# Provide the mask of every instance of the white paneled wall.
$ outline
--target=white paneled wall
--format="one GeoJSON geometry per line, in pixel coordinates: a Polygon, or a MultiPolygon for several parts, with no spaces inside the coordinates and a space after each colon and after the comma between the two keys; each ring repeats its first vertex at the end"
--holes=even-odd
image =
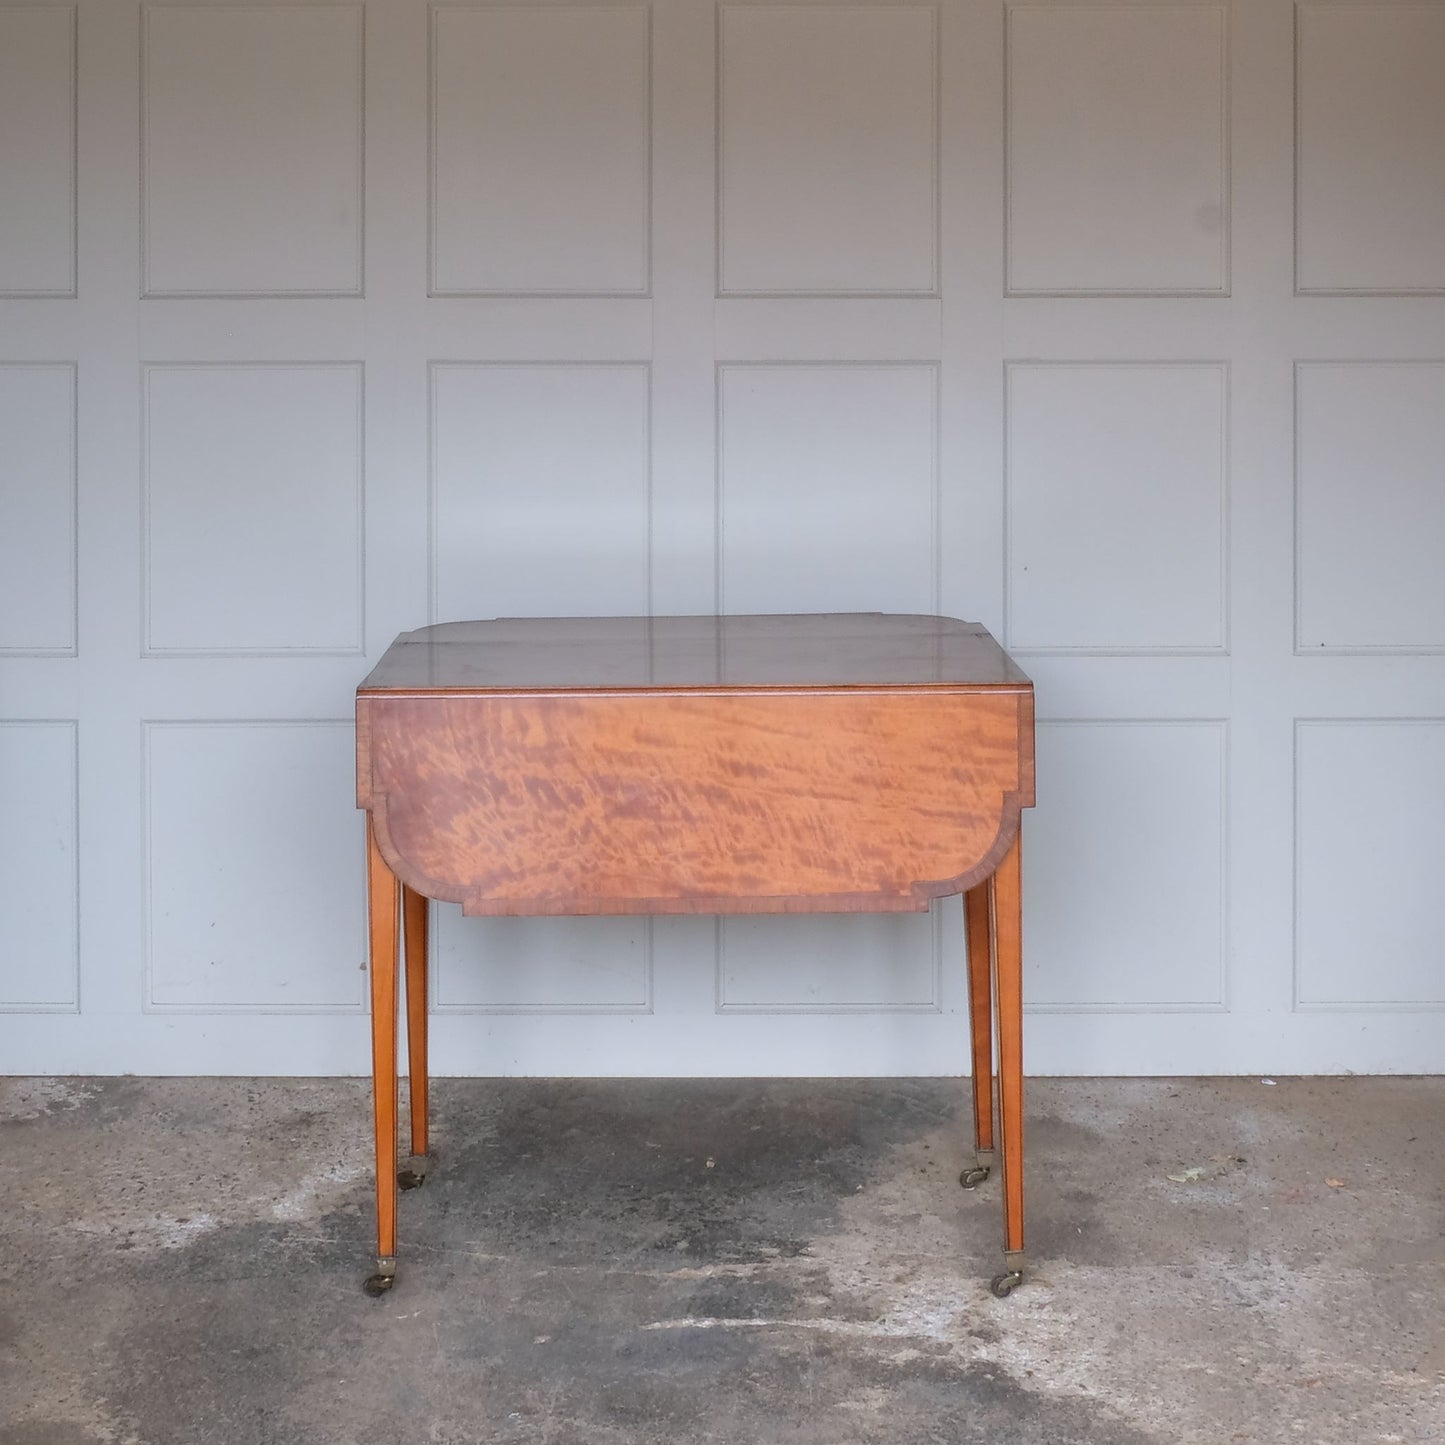
{"type": "MultiPolygon", "coordinates": [[[[351,693],[396,632],[435,620],[504,614],[883,609],[975,617],[1004,638],[1039,685],[1039,806],[1025,827],[1028,1065],[1037,1072],[1445,1071],[1445,919],[1436,882],[1445,846],[1445,0],[1237,0],[518,3],[0,1],[0,1071],[362,1072],[367,1068],[360,814],[353,809],[351,693]]],[[[951,899],[924,916],[474,921],[434,910],[435,1066],[454,1073],[958,1073],[966,1065],[961,908],[951,899]]]]}

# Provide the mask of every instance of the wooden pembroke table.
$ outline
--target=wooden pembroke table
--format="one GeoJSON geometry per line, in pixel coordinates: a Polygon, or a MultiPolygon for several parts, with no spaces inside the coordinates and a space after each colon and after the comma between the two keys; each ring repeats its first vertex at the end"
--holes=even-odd
{"type": "Polygon", "coordinates": [[[422,1180],[427,1152],[427,898],[452,901],[471,915],[790,913],[926,910],[934,897],[965,895],[976,1160],[960,1177],[967,1188],[987,1179],[994,1157],[994,1023],[996,1027],[1005,1268],[990,1287],[1003,1297],[1023,1278],[1023,1226],[1020,812],[1034,803],[1033,686],[983,628],[947,617],[883,614],[498,620],[441,624],[401,635],[356,692],[358,805],[367,811],[378,1242],[368,1293],[381,1294],[395,1281],[397,1190],[422,1180]],[[412,1163],[397,1172],[398,917],[404,937],[412,1163]]]}

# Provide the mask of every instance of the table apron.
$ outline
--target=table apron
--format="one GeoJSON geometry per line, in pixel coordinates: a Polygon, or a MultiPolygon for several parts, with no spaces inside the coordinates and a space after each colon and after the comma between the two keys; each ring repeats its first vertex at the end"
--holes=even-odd
{"type": "Polygon", "coordinates": [[[1031,689],[907,689],[876,690],[365,695],[358,698],[358,805],[370,811],[380,853],[400,879],[418,892],[484,915],[858,911],[922,911],[932,898],[966,890],[993,872],[1017,834],[1020,809],[1033,804],[1033,701],[1031,689]]]}

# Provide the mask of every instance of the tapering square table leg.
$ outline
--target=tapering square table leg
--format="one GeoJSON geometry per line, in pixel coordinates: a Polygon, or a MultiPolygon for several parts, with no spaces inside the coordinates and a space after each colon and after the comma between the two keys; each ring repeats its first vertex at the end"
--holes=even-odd
{"type": "Polygon", "coordinates": [[[379,851],[369,817],[367,862],[370,953],[371,1011],[377,1208],[377,1271],[365,1280],[366,1292],[373,1295],[383,1294],[393,1283],[396,1267],[397,1172],[397,964],[399,883],[379,851]]]}
{"type": "Polygon", "coordinates": [[[998,1041],[999,1090],[1005,1269],[991,1284],[994,1295],[1005,1296],[1023,1279],[1024,1223],[1021,866],[1021,843],[1017,837],[991,881],[994,928],[994,986],[998,1041]]]}
{"type": "Polygon", "coordinates": [[[971,1084],[975,1153],[975,1163],[959,1175],[963,1188],[974,1188],[988,1179],[994,1159],[994,1149],[992,961],[992,932],[989,889],[986,881],[964,894],[972,1074],[971,1084]]]}
{"type": "Polygon", "coordinates": [[[409,1073],[410,1159],[407,1168],[397,1177],[401,1188],[415,1188],[425,1179],[428,1148],[429,1086],[428,1055],[428,899],[404,884],[402,888],[407,1036],[409,1073]]]}

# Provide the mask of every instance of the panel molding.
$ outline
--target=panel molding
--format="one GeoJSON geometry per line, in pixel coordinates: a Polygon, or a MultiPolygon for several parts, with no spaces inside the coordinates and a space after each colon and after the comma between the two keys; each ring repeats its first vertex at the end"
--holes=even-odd
{"type": "Polygon", "coordinates": [[[478,1016],[561,1015],[570,1016],[648,1016],[655,1013],[655,957],[654,918],[648,916],[643,921],[641,982],[643,987],[641,1001],[608,1004],[560,1003],[538,1004],[444,1004],[439,1001],[443,992],[442,959],[438,952],[438,931],[434,925],[428,931],[428,956],[430,1013],[435,1015],[478,1016]]]}
{"type": "MultiPolygon", "coordinates": [[[[835,1001],[766,1004],[728,1001],[727,993],[728,917],[719,916],[715,920],[713,955],[714,991],[714,1014],[722,1015],[787,1016],[795,1015],[822,1016],[853,1014],[887,1015],[898,1014],[934,1014],[943,1012],[943,913],[939,899],[930,910],[930,990],[928,998],[898,1002],[876,1001],[849,1002],[835,1001]]],[[[771,915],[790,919],[804,927],[810,915],[805,914],[771,915]]],[[[961,970],[966,962],[966,950],[961,946],[958,957],[961,970]]]]}
{"type": "Polygon", "coordinates": [[[0,1014],[54,1014],[79,1015],[82,1010],[82,983],[81,960],[82,918],[80,883],[81,826],[79,776],[79,719],[41,717],[0,719],[0,729],[50,727],[68,730],[71,736],[70,794],[68,811],[74,838],[71,866],[73,913],[71,917],[73,949],[68,979],[70,996],[68,1000],[39,1002],[0,1000],[0,1014]]]}
{"type": "MultiPolygon", "coordinates": [[[[1038,720],[1037,727],[1083,726],[1124,728],[1213,727],[1220,737],[1219,814],[1220,844],[1219,869],[1220,886],[1219,949],[1216,998],[1200,1000],[1172,1001],[1127,1000],[1092,1000],[1081,1003],[1030,1003],[1025,999],[1025,1013],[1036,1015],[1139,1015],[1226,1014],[1231,1012],[1231,967],[1230,806],[1229,791],[1232,733],[1228,717],[1059,717],[1038,720]]],[[[1026,848],[1028,823],[1024,821],[1026,848]]]]}
{"type": "Polygon", "coordinates": [[[367,578],[366,567],[366,411],[365,362],[344,360],[283,361],[145,361],[140,366],[141,413],[140,440],[141,512],[140,551],[141,658],[178,658],[348,657],[365,655],[367,578]],[[289,370],[345,370],[354,373],[356,388],[356,472],[354,501],[356,524],[356,642],[348,647],[309,646],[257,648],[253,647],[158,647],[151,642],[151,594],[150,378],[161,371],[222,371],[289,370]]]}
{"type": "Polygon", "coordinates": [[[1195,0],[1129,0],[1040,3],[1036,0],[1006,0],[1004,9],[1002,138],[1004,183],[1003,294],[1009,298],[1066,298],[1155,297],[1226,299],[1232,295],[1232,146],[1229,6],[1195,0]],[[1220,133],[1220,284],[1216,287],[1138,287],[1112,288],[1020,287],[1012,280],[1011,239],[1014,232],[1013,141],[1011,124],[1015,43],[1013,37],[1013,14],[1029,10],[1042,12],[1066,10],[1154,11],[1211,11],[1218,16],[1220,27],[1220,133]]]}
{"type": "Polygon", "coordinates": [[[70,252],[70,284],[63,288],[6,288],[0,285],[0,299],[77,299],[78,293],[79,223],[79,81],[78,8],[75,4],[50,6],[16,5],[0,5],[0,11],[45,9],[68,14],[70,19],[70,63],[67,74],[71,131],[69,154],[70,167],[69,188],[70,218],[69,234],[70,252]]]}
{"type": "Polygon", "coordinates": [[[727,612],[724,590],[724,559],[726,547],[724,465],[724,430],[726,419],[723,378],[729,371],[836,371],[909,370],[927,372],[931,378],[932,426],[930,430],[931,473],[929,554],[930,560],[929,592],[931,612],[941,612],[942,576],[942,432],[941,363],[934,361],[803,360],[763,361],[717,361],[714,368],[715,421],[714,432],[714,611],[721,616],[727,612]]]}
{"type": "Polygon", "coordinates": [[[228,300],[361,299],[365,298],[366,187],[366,40],[365,5],[347,0],[168,0],[150,0],[140,6],[140,106],[139,211],[140,299],[145,300],[228,300]],[[218,10],[266,12],[270,11],[325,10],[351,12],[356,26],[357,48],[355,111],[357,141],[355,163],[357,210],[355,229],[356,272],[354,285],[344,288],[238,288],[234,289],[154,287],[150,280],[152,220],[150,166],[151,93],[149,80],[150,24],[152,13],[186,9],[203,13],[218,10]]]}
{"type": "Polygon", "coordinates": [[[493,3],[430,3],[427,18],[427,297],[436,299],[505,298],[589,300],[596,299],[651,299],[653,286],[654,176],[654,17],[652,4],[585,4],[548,2],[548,11],[607,12],[645,16],[644,100],[645,119],[644,136],[645,195],[644,282],[640,288],[619,289],[572,288],[444,288],[437,286],[438,186],[437,166],[438,100],[436,70],[438,14],[459,11],[536,10],[540,7],[517,0],[497,0],[493,3]]]}
{"type": "Polygon", "coordinates": [[[909,0],[757,0],[719,0],[714,9],[714,296],[718,300],[811,298],[841,300],[864,299],[941,299],[942,215],[942,56],[940,7],[936,4],[919,4],[909,0]],[[818,11],[887,9],[926,12],[932,15],[930,85],[930,106],[933,118],[929,170],[931,193],[930,259],[931,281],[926,288],[728,288],[723,282],[725,189],[724,184],[724,71],[723,20],[725,11],[776,11],[789,9],[818,11]]]}
{"type": "Polygon", "coordinates": [[[1293,83],[1292,111],[1293,131],[1293,283],[1295,296],[1413,297],[1445,295],[1445,284],[1419,287],[1386,286],[1382,287],[1356,286],[1337,287],[1305,286],[1300,282],[1303,242],[1303,131],[1301,102],[1303,90],[1301,31],[1304,15],[1310,11],[1409,11],[1431,13],[1440,7],[1425,0],[1294,0],[1292,38],[1293,50],[1291,72],[1293,83]]]}
{"type": "Polygon", "coordinates": [[[12,370],[51,370],[68,372],[70,379],[69,471],[70,475],[70,606],[70,645],[62,647],[44,647],[0,646],[0,657],[25,658],[73,658],[78,656],[79,616],[79,476],[78,461],[79,439],[78,388],[78,365],[74,362],[0,361],[0,372],[12,370]]]}
{"type": "MultiPolygon", "coordinates": [[[[358,998],[354,1004],[330,1004],[166,1003],[155,1000],[154,889],[152,784],[154,736],[165,730],[223,728],[284,728],[293,729],[340,728],[348,732],[354,729],[354,718],[199,717],[141,718],[140,778],[142,809],[143,978],[141,1012],[152,1015],[306,1015],[343,1016],[362,1015],[369,1013],[369,968],[359,971],[358,998]]],[[[362,957],[369,959],[363,922],[362,957]]]]}
{"type": "Polygon", "coordinates": [[[1137,359],[1119,360],[1101,358],[1082,360],[1005,360],[1003,364],[1003,488],[1001,542],[1003,641],[1010,652],[1019,656],[1104,657],[1136,658],[1149,657],[1228,657],[1231,653],[1231,478],[1232,390],[1231,363],[1227,360],[1191,359],[1137,359]],[[1010,384],[1013,373],[1020,370],[1152,370],[1202,369],[1218,372],[1221,386],[1218,549],[1220,558],[1218,644],[1203,646],[1028,646],[1012,641],[1012,603],[1011,564],[1013,539],[1012,504],[1013,493],[1010,384]]]}
{"type": "Polygon", "coordinates": [[[1427,367],[1445,369],[1445,357],[1416,359],[1356,357],[1296,360],[1293,365],[1291,431],[1292,459],[1292,594],[1293,653],[1301,657],[1385,656],[1420,657],[1445,655],[1445,641],[1433,644],[1394,644],[1306,645],[1303,639],[1303,576],[1304,560],[1301,546],[1303,519],[1301,460],[1301,413],[1300,380],[1304,372],[1314,369],[1351,368],[1397,369],[1427,367]]]}
{"type": "Polygon", "coordinates": [[[1350,729],[1385,726],[1445,728],[1445,716],[1409,715],[1400,716],[1300,717],[1294,718],[1291,815],[1292,873],[1291,902],[1291,1012],[1298,1015],[1321,1014],[1389,1014],[1445,1011],[1445,991],[1439,999],[1391,1001],[1308,999],[1304,997],[1304,968],[1300,953],[1301,921],[1301,828],[1300,807],[1302,794],[1301,737],[1305,730],[1316,728],[1350,729]]]}
{"type": "Polygon", "coordinates": [[[427,362],[427,542],[426,573],[428,625],[443,620],[438,617],[438,485],[436,459],[437,412],[436,377],[442,371],[525,370],[545,371],[594,370],[607,371],[632,370],[644,373],[646,396],[646,488],[647,534],[645,539],[647,614],[652,614],[655,563],[654,530],[655,495],[654,484],[654,406],[653,369],[651,361],[619,360],[485,360],[479,361],[434,359],[427,362]]]}

